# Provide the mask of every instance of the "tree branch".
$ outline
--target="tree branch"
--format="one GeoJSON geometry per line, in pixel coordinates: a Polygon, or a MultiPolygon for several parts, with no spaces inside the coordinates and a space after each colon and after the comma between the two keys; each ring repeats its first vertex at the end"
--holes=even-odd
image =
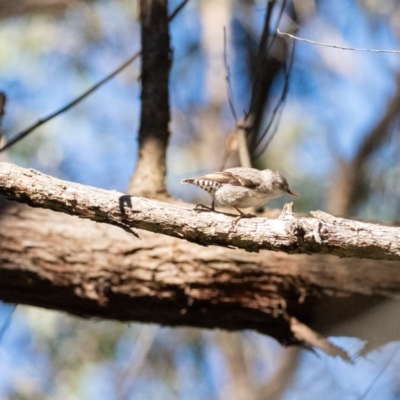
{"type": "MultiPolygon", "coordinates": [[[[3,201],[0,208],[0,299],[7,302],[27,304],[64,311],[77,315],[129,321],[151,322],[175,326],[181,325],[232,330],[253,329],[273,337],[285,344],[298,343],[321,346],[321,338],[302,325],[306,324],[322,333],[328,329],[377,304],[385,296],[392,298],[398,296],[400,281],[397,263],[381,261],[378,269],[376,261],[342,259],[330,256],[293,256],[274,252],[250,253],[218,247],[199,248],[196,244],[143,231],[141,235],[143,240],[138,240],[120,229],[45,210],[32,208],[3,201]]],[[[351,330],[351,334],[367,340],[370,330],[364,328],[360,331],[351,330]]],[[[399,330],[394,330],[390,337],[379,338],[382,342],[397,339],[399,330]]],[[[332,350],[329,342],[325,342],[327,352],[341,354],[332,350]]],[[[346,335],[350,333],[342,328],[336,334],[346,335]]]]}
{"type": "Polygon", "coordinates": [[[277,219],[257,218],[240,220],[234,226],[232,216],[220,213],[200,212],[181,206],[168,204],[145,198],[129,196],[113,191],[109,191],[64,181],[45,175],[31,169],[27,170],[8,163],[0,163],[0,194],[8,199],[25,203],[33,207],[47,208],[95,221],[119,226],[129,231],[136,228],[180,238],[205,246],[212,245],[244,249],[251,252],[257,252],[262,249],[267,250],[282,251],[292,254],[330,254],[339,256],[387,260],[400,260],[400,228],[392,227],[337,218],[320,211],[310,212],[315,218],[295,218],[289,208],[277,219]]]}

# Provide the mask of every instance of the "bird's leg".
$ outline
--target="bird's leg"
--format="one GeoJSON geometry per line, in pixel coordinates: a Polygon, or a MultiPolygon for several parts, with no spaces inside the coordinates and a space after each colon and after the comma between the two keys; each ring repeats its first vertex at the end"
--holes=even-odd
{"type": "Polygon", "coordinates": [[[252,218],[257,216],[253,214],[248,214],[244,213],[238,208],[234,206],[233,206],[239,213],[241,218],[252,218]]]}
{"type": "Polygon", "coordinates": [[[245,218],[252,218],[257,216],[253,214],[248,214],[244,213],[238,208],[234,206],[233,206],[239,213],[240,215],[235,218],[233,222],[233,225],[237,225],[236,224],[240,219],[245,218]]]}
{"type": "Polygon", "coordinates": [[[196,208],[195,206],[194,210],[198,210],[199,208],[203,210],[206,210],[216,212],[215,207],[215,202],[213,199],[211,206],[211,207],[201,204],[196,205],[196,208]]]}

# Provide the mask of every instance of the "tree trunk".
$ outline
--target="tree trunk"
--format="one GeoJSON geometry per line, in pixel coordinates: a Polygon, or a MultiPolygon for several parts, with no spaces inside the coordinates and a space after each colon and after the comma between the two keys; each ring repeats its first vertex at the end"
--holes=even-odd
{"type": "Polygon", "coordinates": [[[170,67],[172,62],[171,55],[167,6],[167,0],[140,0],[140,7],[142,62],[141,82],[142,86],[141,101],[141,117],[139,135],[139,156],[135,172],[130,181],[128,193],[135,195],[154,197],[165,196],[166,152],[170,133],[169,128],[170,115],[168,89],[170,67]]]}

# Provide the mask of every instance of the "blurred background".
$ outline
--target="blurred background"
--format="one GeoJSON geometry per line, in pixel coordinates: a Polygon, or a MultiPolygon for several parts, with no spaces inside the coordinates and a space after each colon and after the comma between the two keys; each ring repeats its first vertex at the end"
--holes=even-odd
{"type": "MultiPolygon", "coordinates": [[[[300,193],[293,208],[299,212],[321,209],[327,212],[388,223],[399,221],[400,202],[399,179],[400,54],[351,51],[313,45],[275,37],[276,27],[301,37],[343,47],[400,50],[400,3],[395,0],[296,0],[290,1],[212,0],[191,0],[170,25],[174,58],[170,78],[171,124],[167,182],[171,195],[188,202],[209,201],[208,196],[197,188],[181,185],[180,179],[221,169],[226,151],[226,140],[236,123],[228,101],[227,68],[233,106],[239,120],[248,111],[253,87],[267,86],[258,136],[250,150],[256,167],[277,169],[287,177],[293,190],[300,193]],[[256,60],[266,14],[270,10],[268,57],[276,63],[267,85],[258,80],[256,60]]],[[[0,399],[400,399],[398,343],[391,343],[357,359],[352,365],[317,352],[283,348],[272,339],[253,332],[233,333],[87,320],[37,308],[0,304],[0,399]]],[[[113,70],[140,48],[140,30],[136,0],[0,0],[0,90],[7,95],[6,112],[2,120],[2,133],[7,139],[66,104],[113,70]]],[[[125,190],[136,163],[140,104],[140,65],[138,60],[76,107],[45,124],[0,156],[0,160],[36,169],[59,178],[108,189],[125,190]]],[[[359,339],[335,337],[331,340],[354,355],[363,345],[359,339]]],[[[238,158],[231,155],[224,166],[237,166],[238,158]]],[[[268,204],[280,208],[287,198],[268,204]]],[[[171,11],[181,2],[170,0],[171,11]]]]}

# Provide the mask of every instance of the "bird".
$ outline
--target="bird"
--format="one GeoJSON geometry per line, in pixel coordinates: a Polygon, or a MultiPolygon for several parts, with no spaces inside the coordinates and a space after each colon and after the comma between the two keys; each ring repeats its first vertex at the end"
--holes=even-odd
{"type": "Polygon", "coordinates": [[[197,177],[183,179],[181,182],[187,184],[192,184],[208,192],[212,198],[212,203],[210,207],[199,203],[194,209],[200,208],[215,212],[215,203],[224,206],[231,206],[239,212],[239,218],[248,217],[254,217],[254,215],[243,213],[240,208],[258,207],[272,200],[280,197],[286,193],[296,196],[299,195],[291,190],[285,177],[279,172],[268,169],[260,170],[252,168],[247,168],[238,167],[227,169],[221,172],[215,172],[197,177]]]}

